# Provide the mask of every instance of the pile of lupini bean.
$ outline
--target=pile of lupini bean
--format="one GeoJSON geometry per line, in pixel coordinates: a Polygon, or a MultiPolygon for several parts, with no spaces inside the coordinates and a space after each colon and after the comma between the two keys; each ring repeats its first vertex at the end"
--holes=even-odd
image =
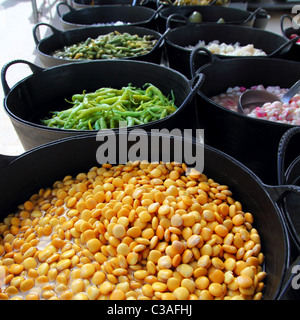
{"type": "MultiPolygon", "coordinates": [[[[290,103],[272,102],[274,103],[266,103],[261,107],[257,107],[251,113],[249,110],[245,109],[247,115],[254,118],[268,120],[280,123],[284,123],[294,125],[300,125],[300,94],[296,94],[290,101],[290,103]]],[[[211,97],[211,99],[218,104],[233,111],[237,111],[237,106],[240,95],[248,88],[242,87],[235,86],[237,87],[227,89],[226,93],[224,93],[211,97]]],[[[262,85],[257,85],[248,89],[261,90],[266,90],[271,93],[275,94],[279,97],[283,96],[287,91],[288,89],[277,86],[271,86],[265,87],[262,85]]]]}
{"type": "Polygon", "coordinates": [[[187,165],[176,163],[150,163],[138,161],[127,165],[93,167],[88,173],[80,173],[75,177],[67,176],[61,181],[56,181],[51,188],[41,189],[27,201],[19,206],[17,212],[6,217],[0,225],[0,299],[52,300],[151,299],[201,300],[206,299],[261,299],[266,274],[262,268],[264,256],[261,250],[260,236],[254,227],[252,214],[243,210],[242,204],[234,199],[229,188],[194,170],[186,173],[187,165]]]}

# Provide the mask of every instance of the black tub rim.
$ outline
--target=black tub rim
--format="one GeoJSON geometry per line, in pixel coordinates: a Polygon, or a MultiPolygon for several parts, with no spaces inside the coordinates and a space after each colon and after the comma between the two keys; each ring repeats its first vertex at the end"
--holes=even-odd
{"type": "MultiPolygon", "coordinates": [[[[221,105],[218,104],[212,100],[201,91],[201,88],[197,93],[204,99],[215,107],[222,110],[224,112],[228,112],[233,116],[239,118],[248,119],[246,120],[255,123],[259,122],[261,124],[266,126],[277,127],[281,127],[287,129],[288,129],[300,126],[299,125],[295,125],[283,123],[276,122],[268,120],[255,118],[247,116],[226,108],[221,105]]],[[[271,62],[274,61],[275,64],[275,62],[279,62],[286,61],[283,63],[290,63],[294,64],[296,63],[300,65],[300,63],[294,61],[278,59],[270,58],[267,59],[271,62]]],[[[207,65],[202,66],[197,70],[200,72],[204,72],[202,71],[209,67],[212,65],[207,64],[207,65]]],[[[266,58],[252,57],[248,60],[254,60],[252,61],[264,59],[266,58]]],[[[225,63],[226,60],[219,59],[214,63],[225,63]]],[[[245,58],[234,58],[234,60],[241,61],[245,61],[245,58]]]]}
{"type": "MultiPolygon", "coordinates": [[[[86,130],[64,129],[48,127],[47,126],[25,120],[17,116],[11,112],[8,106],[7,101],[17,88],[20,84],[25,82],[29,79],[34,76],[34,73],[22,79],[13,85],[5,96],[3,103],[4,109],[7,115],[12,119],[18,123],[29,128],[36,128],[45,132],[70,133],[74,133],[80,135],[90,133],[95,133],[99,130],[86,130]]],[[[190,80],[182,74],[175,70],[165,66],[143,61],[133,60],[101,60],[97,61],[84,61],[76,63],[76,65],[109,63],[112,64],[116,61],[119,63],[130,63],[136,65],[148,65],[155,68],[162,70],[167,70],[172,73],[175,74],[183,80],[184,80],[186,85],[189,85],[190,90],[189,93],[185,98],[189,98],[194,89],[194,95],[198,94],[197,93],[197,87],[201,85],[203,80],[202,74],[198,73],[190,80]],[[197,82],[193,89],[192,85],[196,80],[197,82]]],[[[63,68],[68,68],[73,64],[66,64],[54,66],[50,68],[42,68],[35,65],[27,61],[23,60],[14,60],[5,65],[2,69],[1,77],[5,79],[5,74],[4,70],[7,70],[8,67],[16,61],[17,63],[19,62],[28,64],[38,68],[38,72],[53,72],[52,69],[63,68]]],[[[177,108],[175,112],[165,118],[150,122],[146,125],[155,125],[161,123],[163,123],[167,120],[172,119],[178,112],[182,112],[182,104],[186,101],[184,100],[181,105],[177,108]]],[[[135,125],[127,128],[132,129],[136,129],[143,128],[145,125],[135,125]]],[[[121,128],[115,128],[111,129],[103,129],[100,131],[112,130],[117,132],[121,128]]]]}
{"type": "Polygon", "coordinates": [[[51,58],[59,64],[65,63],[74,63],[92,61],[115,60],[121,60],[119,59],[90,59],[80,60],[61,58],[54,57],[53,55],[46,53],[39,48],[52,39],[56,38],[55,32],[57,32],[59,36],[65,36],[68,32],[69,34],[76,33],[81,31],[85,32],[99,29],[99,35],[105,35],[100,30],[107,29],[111,29],[111,33],[114,30],[118,30],[127,28],[131,28],[134,30],[142,32],[147,36],[147,32],[156,37],[155,39],[158,41],[162,38],[161,42],[153,47],[150,52],[136,57],[121,58],[127,61],[130,60],[135,60],[144,59],[148,57],[148,56],[152,54],[162,46],[164,39],[162,34],[155,30],[150,29],[143,27],[135,25],[106,26],[92,26],[84,28],[64,30],[58,30],[53,26],[46,23],[40,22],[34,26],[33,30],[34,40],[36,39],[35,32],[36,28],[42,25],[47,26],[52,30],[56,30],[52,34],[36,42],[36,49],[38,54],[46,58],[51,58]]]}

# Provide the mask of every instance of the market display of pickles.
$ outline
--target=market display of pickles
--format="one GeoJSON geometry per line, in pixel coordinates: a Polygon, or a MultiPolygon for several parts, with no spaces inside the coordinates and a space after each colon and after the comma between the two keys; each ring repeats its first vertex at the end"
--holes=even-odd
{"type": "Polygon", "coordinates": [[[178,163],[149,163],[145,161],[138,161],[124,165],[105,164],[100,167],[93,167],[87,172],[81,172],[74,176],[68,175],[48,188],[41,189],[18,207],[17,211],[7,216],[0,225],[0,299],[23,300],[143,300],[160,299],[187,300],[238,300],[261,299],[266,273],[263,269],[264,254],[262,253],[259,233],[253,226],[253,216],[234,196],[228,186],[219,183],[194,169],[187,171],[187,165],[178,163]]]}
{"type": "Polygon", "coordinates": [[[158,40],[153,38],[151,35],[138,36],[137,34],[132,35],[128,33],[121,33],[116,31],[103,35],[99,35],[96,39],[89,38],[84,41],[56,50],[52,55],[57,58],[65,59],[80,60],[108,59],[125,58],[130,58],[135,57],[149,53],[154,47],[158,40]]]}
{"type": "Polygon", "coordinates": [[[133,87],[130,83],[128,86],[120,89],[105,87],[99,89],[94,92],[85,93],[85,91],[81,94],[74,94],[71,101],[66,101],[74,106],[70,108],[62,111],[52,111],[52,117],[40,120],[42,124],[52,128],[83,130],[92,130],[109,129],[118,128],[121,124],[129,127],[136,125],[146,124],[150,122],[162,119],[174,113],[177,109],[174,103],[176,99],[171,91],[171,98],[164,96],[160,89],[150,84],[144,84],[145,89],[133,87]]]}
{"type": "MultiPolygon", "coordinates": [[[[256,224],[263,220],[259,215],[265,206],[245,195],[243,183],[228,173],[228,185],[179,162],[151,162],[138,160],[124,164],[101,163],[85,171],[68,172],[50,185],[46,185],[6,214],[0,222],[0,300],[248,300],[277,299],[287,286],[278,271],[286,269],[286,262],[292,257],[287,244],[290,239],[289,228],[282,228],[282,261],[278,262],[269,247],[277,236],[261,228],[274,226],[256,224]]],[[[105,130],[97,134],[104,135],[109,130],[137,126],[151,128],[151,123],[164,119],[173,123],[171,117],[180,107],[172,88],[166,90],[138,80],[140,86],[125,81],[123,87],[109,87],[101,78],[102,87],[95,85],[94,79],[88,75],[90,92],[83,85],[78,92],[68,91],[61,103],[51,102],[51,109],[38,105],[41,110],[34,118],[33,128],[70,135],[84,134],[77,131],[105,130]],[[45,130],[49,128],[62,130],[45,130]]],[[[120,21],[104,23],[96,23],[92,26],[114,26],[111,32],[54,50],[52,45],[49,56],[57,64],[65,62],[53,58],[70,60],[68,66],[116,63],[107,61],[74,63],[79,60],[134,59],[154,63],[147,57],[139,59],[158,47],[161,40],[151,36],[117,32],[117,26],[131,23],[120,21]]],[[[255,119],[272,121],[275,128],[280,124],[300,126],[300,91],[287,103],[276,101],[253,109],[245,108],[246,122],[255,119]]],[[[247,89],[263,90],[276,94],[280,99],[289,89],[278,85],[261,85],[258,78],[257,84],[248,88],[242,84],[223,88],[221,93],[206,98],[216,117],[220,117],[218,109],[236,117],[239,98],[247,89]]],[[[213,54],[223,57],[224,64],[233,57],[247,57],[239,60],[255,60],[269,55],[262,49],[256,48],[252,41],[226,43],[213,38],[211,42],[202,40],[182,48],[193,50],[202,46],[213,54]]],[[[162,0],[156,5],[190,6],[227,5],[229,0],[162,0]]],[[[278,186],[264,184],[257,178],[251,175],[256,184],[268,195],[272,214],[278,214],[279,206],[271,193],[278,186]]],[[[185,17],[193,27],[207,22],[204,15],[193,9],[185,17]]],[[[202,95],[194,100],[199,119],[193,119],[191,109],[185,109],[192,123],[200,119],[202,108],[206,108],[202,95]]],[[[15,88],[9,89],[18,98],[7,98],[5,103],[26,100],[15,88]]],[[[159,63],[169,65],[171,54],[166,50],[159,58],[159,63]]],[[[217,16],[212,23],[230,24],[230,17],[217,16]]],[[[259,154],[260,150],[252,148],[251,143],[247,143],[247,148],[254,154],[259,154]]],[[[33,76],[36,77],[45,72],[32,67],[33,76]]],[[[217,130],[214,134],[220,138],[228,134],[217,130]]],[[[231,78],[234,74],[226,71],[225,76],[217,79],[231,78]]],[[[241,141],[237,151],[246,152],[241,141]]],[[[178,64],[185,62],[178,53],[178,64]]],[[[223,116],[221,121],[229,121],[230,117],[223,116]]],[[[225,160],[221,170],[227,171],[225,160]]],[[[271,164],[262,158],[261,164],[271,164]]],[[[298,35],[294,33],[288,37],[292,39],[298,35]]],[[[222,157],[227,158],[228,147],[222,157]]],[[[120,75],[112,69],[107,72],[120,75]]],[[[158,75],[164,78],[164,70],[158,75]]],[[[155,14],[157,19],[160,8],[155,14]]],[[[9,65],[3,74],[3,80],[9,65]]],[[[239,136],[244,127],[235,136],[239,136]]],[[[96,5],[93,0],[89,4],[96,5]]]]}

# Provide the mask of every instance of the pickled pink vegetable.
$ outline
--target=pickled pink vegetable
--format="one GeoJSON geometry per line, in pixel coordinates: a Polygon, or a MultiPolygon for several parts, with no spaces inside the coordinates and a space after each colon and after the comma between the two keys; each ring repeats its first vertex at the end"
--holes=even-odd
{"type": "MultiPolygon", "coordinates": [[[[251,113],[249,110],[245,110],[246,114],[250,117],[282,123],[293,125],[300,125],[300,94],[296,94],[290,101],[289,103],[283,103],[279,101],[276,101],[272,103],[266,103],[261,107],[254,108],[251,113]]],[[[283,96],[288,89],[277,86],[269,86],[265,88],[263,85],[257,85],[250,88],[240,87],[237,86],[233,88],[232,87],[228,88],[226,92],[212,97],[211,98],[214,102],[230,110],[237,112],[237,108],[238,102],[240,96],[244,91],[248,89],[261,90],[265,90],[271,93],[275,94],[279,97],[283,96]]]]}

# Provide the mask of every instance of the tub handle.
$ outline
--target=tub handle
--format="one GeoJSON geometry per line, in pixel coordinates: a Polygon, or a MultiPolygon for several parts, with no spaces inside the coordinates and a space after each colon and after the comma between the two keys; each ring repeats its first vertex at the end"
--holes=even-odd
{"type": "Polygon", "coordinates": [[[69,10],[70,11],[76,11],[72,6],[67,3],[63,2],[61,2],[57,4],[56,9],[57,13],[60,18],[62,17],[62,15],[59,8],[63,5],[67,7],[69,10]]]}
{"type": "Polygon", "coordinates": [[[282,184],[286,182],[286,173],[291,170],[291,168],[295,166],[300,160],[298,156],[290,165],[286,172],[284,166],[284,164],[286,151],[289,143],[293,136],[300,133],[300,129],[299,127],[295,127],[290,129],[285,132],[280,140],[278,148],[277,157],[277,168],[278,184],[282,184]]]}
{"type": "Polygon", "coordinates": [[[265,10],[261,7],[258,8],[253,12],[249,15],[249,17],[244,20],[243,23],[244,24],[245,24],[255,19],[257,15],[257,14],[262,13],[267,14],[267,11],[265,10]]]}
{"type": "Polygon", "coordinates": [[[19,156],[13,156],[0,154],[0,168],[5,167],[15,159],[19,156]]]}
{"type": "Polygon", "coordinates": [[[294,277],[299,273],[300,267],[300,254],[293,263],[286,269],[285,273],[286,275],[284,279],[283,280],[283,285],[279,294],[277,298],[277,300],[283,300],[285,299],[285,295],[287,294],[289,290],[293,289],[294,290],[300,290],[300,288],[298,288],[299,284],[299,281],[297,281],[298,276],[295,280],[294,277]],[[295,285],[296,284],[297,288],[294,287],[295,285]],[[294,279],[296,283],[294,284],[294,279]]]}
{"type": "Polygon", "coordinates": [[[199,72],[189,81],[189,82],[192,88],[188,95],[182,103],[180,107],[176,110],[174,114],[180,111],[184,111],[182,110],[191,102],[195,95],[202,85],[205,79],[205,75],[199,72]]]}
{"type": "Polygon", "coordinates": [[[170,27],[171,20],[175,18],[181,18],[179,19],[184,20],[185,24],[186,25],[192,24],[191,23],[188,19],[188,18],[180,14],[175,14],[177,13],[173,14],[169,16],[168,17],[166,21],[166,29],[169,29],[170,27]]]}
{"type": "Polygon", "coordinates": [[[287,47],[291,46],[290,47],[300,39],[300,36],[298,36],[286,42],[278,48],[272,52],[272,53],[267,56],[270,57],[274,57],[281,54],[281,53],[284,53],[290,50],[291,49],[287,47]],[[284,52],[283,52],[285,48],[286,49],[288,49],[284,52]]]}
{"type": "Polygon", "coordinates": [[[155,49],[162,46],[166,37],[170,31],[172,29],[167,29],[161,36],[156,43],[152,50],[156,50],[155,49]]]}
{"type": "Polygon", "coordinates": [[[209,59],[209,63],[207,64],[213,64],[220,60],[221,60],[210,51],[207,49],[203,47],[199,47],[193,49],[190,55],[189,64],[190,62],[190,72],[193,77],[195,75],[197,71],[195,71],[195,63],[194,65],[196,55],[200,52],[201,52],[205,53],[208,57],[209,59]]]}
{"type": "Polygon", "coordinates": [[[137,0],[133,0],[131,6],[142,6],[146,5],[145,6],[152,3],[154,1],[150,0],[139,0],[141,1],[137,0]]]}
{"type": "Polygon", "coordinates": [[[58,34],[62,33],[61,31],[57,29],[53,26],[49,24],[41,22],[37,24],[33,27],[33,36],[35,44],[38,45],[40,41],[38,38],[37,33],[38,28],[43,25],[49,27],[53,33],[54,34],[58,34]]]}
{"type": "Polygon", "coordinates": [[[300,186],[292,185],[280,185],[272,186],[264,184],[263,185],[263,186],[268,193],[271,198],[275,203],[279,203],[281,199],[285,196],[286,193],[288,193],[292,192],[298,194],[300,197],[300,186]]]}
{"type": "Polygon", "coordinates": [[[285,35],[285,30],[283,24],[284,24],[284,20],[288,19],[292,24],[292,17],[290,15],[286,14],[285,14],[281,16],[280,21],[280,27],[283,35],[285,35]]]}
{"type": "Polygon", "coordinates": [[[133,0],[132,5],[132,6],[136,6],[138,5],[143,6],[148,4],[152,2],[152,0],[143,0],[137,1],[139,0],[133,0]]]}
{"type": "Polygon", "coordinates": [[[153,14],[147,21],[147,22],[151,22],[151,21],[156,19],[158,17],[158,13],[164,8],[164,5],[160,5],[153,14]]]}
{"type": "Polygon", "coordinates": [[[9,67],[15,64],[19,63],[23,63],[28,65],[33,73],[39,72],[44,70],[44,69],[32,63],[25,60],[17,59],[19,60],[14,60],[4,65],[1,71],[1,78],[2,86],[5,96],[7,96],[10,90],[10,88],[7,83],[6,78],[6,74],[9,67]]]}

